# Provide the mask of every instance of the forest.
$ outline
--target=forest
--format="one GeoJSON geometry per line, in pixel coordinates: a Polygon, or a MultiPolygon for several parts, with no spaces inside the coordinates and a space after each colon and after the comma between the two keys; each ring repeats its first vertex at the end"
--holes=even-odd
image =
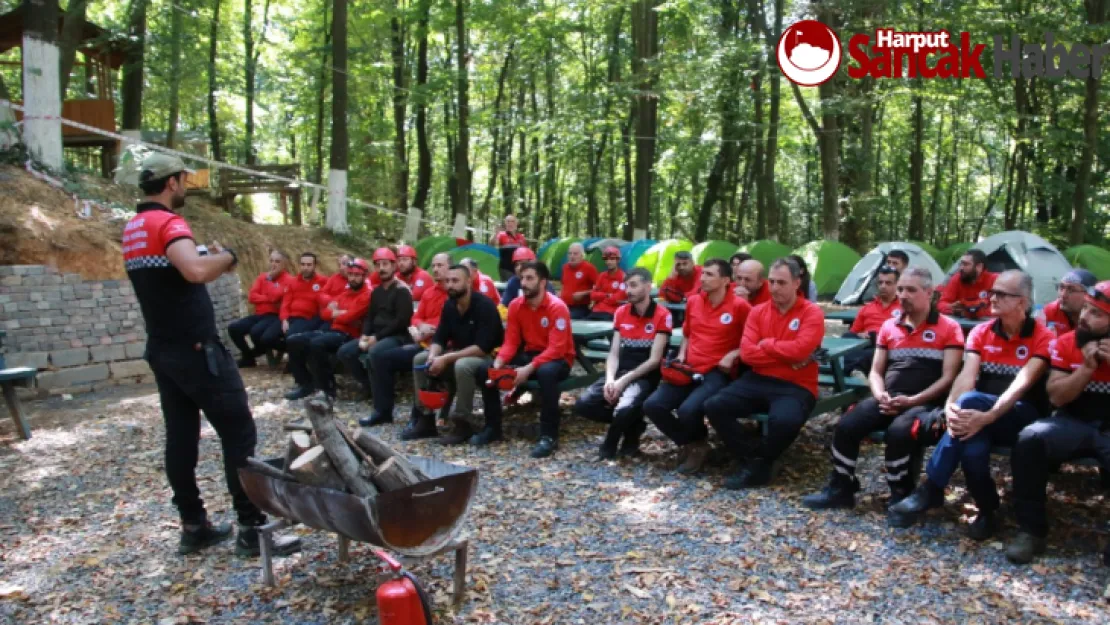
{"type": "MultiPolygon", "coordinates": [[[[127,53],[114,90],[119,129],[140,131],[157,142],[235,164],[298,163],[305,180],[326,184],[330,172],[347,171],[347,196],[388,210],[351,203],[339,228],[372,236],[398,237],[402,215],[415,208],[445,229],[462,213],[484,240],[507,212],[520,216],[528,237],[585,236],[749,240],[771,238],[792,245],[816,239],[838,240],[862,251],[883,240],[916,240],[942,247],[1011,228],[1033,231],[1058,244],[1110,244],[1110,137],[1103,130],[1108,88],[1097,71],[1091,77],[950,79],[849,77],[848,38],[877,30],[969,32],[971,41],[1044,41],[1046,31],[1067,45],[1110,40],[1110,0],[1069,0],[1055,4],[1022,0],[394,0],[105,0],[25,0],[32,14],[57,15],[64,99],[90,97],[91,78],[75,60],[73,32],[92,22],[127,53]],[[777,67],[775,47],[785,27],[808,17],[834,28],[845,47],[841,71],[819,87],[796,87],[777,67]]],[[[20,99],[19,50],[8,50],[2,72],[4,94],[20,99]]],[[[5,12],[19,9],[19,1],[6,0],[5,12]]]]}

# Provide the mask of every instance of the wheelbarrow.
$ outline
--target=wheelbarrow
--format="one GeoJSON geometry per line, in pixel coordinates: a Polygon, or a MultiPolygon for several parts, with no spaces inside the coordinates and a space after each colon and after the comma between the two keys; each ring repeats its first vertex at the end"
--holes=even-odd
{"type": "MultiPolygon", "coordinates": [[[[296,523],[338,534],[339,561],[348,562],[350,540],[363,542],[398,553],[404,559],[423,559],[454,551],[455,555],[453,601],[456,605],[464,597],[468,541],[459,534],[477,486],[478,470],[429,458],[409,456],[409,460],[430,478],[408,487],[380,494],[371,500],[348,493],[268,476],[247,467],[239,468],[240,479],[250,500],[263,511],[277,519],[261,527],[261,560],[264,584],[274,586],[271,552],[273,532],[296,523]]],[[[265,461],[278,469],[282,466],[283,459],[277,458],[265,461]]]]}

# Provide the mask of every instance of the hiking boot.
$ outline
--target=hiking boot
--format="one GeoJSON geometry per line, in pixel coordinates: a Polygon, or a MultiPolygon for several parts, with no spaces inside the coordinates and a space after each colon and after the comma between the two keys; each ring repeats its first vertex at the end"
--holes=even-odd
{"type": "MultiPolygon", "coordinates": [[[[261,551],[260,547],[261,537],[258,526],[246,526],[240,525],[235,548],[236,555],[243,557],[258,557],[261,551]]],[[[285,556],[299,551],[301,547],[301,539],[294,536],[272,536],[272,543],[271,556],[285,556]]]]}
{"type": "Polygon", "coordinates": [[[763,486],[771,483],[773,462],[760,458],[753,458],[737,472],[725,479],[723,487],[733,490],[745,489],[763,486]]]}
{"type": "Polygon", "coordinates": [[[178,552],[181,556],[198,552],[208,547],[221,543],[231,536],[232,530],[230,524],[214,525],[206,520],[199,524],[183,524],[179,542],[178,552]]]}
{"type": "Polygon", "coordinates": [[[828,484],[819,492],[803,497],[802,504],[806,507],[813,510],[840,509],[853,509],[855,504],[855,494],[859,489],[859,482],[854,476],[850,477],[839,472],[834,469],[831,474],[828,484]]]}
{"type": "Polygon", "coordinates": [[[393,423],[393,414],[384,415],[372,410],[369,417],[359,419],[359,425],[365,427],[372,427],[384,424],[393,423]]]}
{"type": "Polygon", "coordinates": [[[640,455],[640,440],[647,427],[642,420],[626,428],[617,456],[628,458],[636,457],[640,455]]]}
{"type": "Polygon", "coordinates": [[[606,439],[599,447],[598,456],[598,460],[614,460],[617,456],[617,446],[612,444],[606,439]]]}
{"type": "Polygon", "coordinates": [[[310,386],[302,386],[298,385],[285,394],[284,398],[291,401],[303,399],[312,395],[316,390],[310,386]]]}
{"type": "Polygon", "coordinates": [[[414,407],[412,417],[409,423],[402,432],[400,436],[401,440],[406,441],[438,437],[438,432],[434,414],[426,411],[420,410],[414,407]]]}
{"type": "Polygon", "coordinates": [[[474,446],[485,446],[503,440],[502,432],[500,428],[492,428],[488,426],[470,438],[469,443],[474,446]]]}
{"type": "Polygon", "coordinates": [[[541,436],[539,440],[532,450],[530,456],[537,459],[551,456],[558,448],[558,444],[556,440],[549,436],[541,436]]]}
{"type": "Polygon", "coordinates": [[[944,502],[944,491],[926,478],[910,495],[903,498],[889,507],[889,522],[892,527],[907,528],[917,523],[927,510],[942,506],[944,502]]]}
{"type": "Polygon", "coordinates": [[[980,542],[987,540],[993,537],[997,531],[998,527],[998,520],[994,512],[981,510],[973,523],[971,523],[968,529],[968,536],[973,540],[980,542]]]}
{"type": "Polygon", "coordinates": [[[438,444],[448,446],[463,444],[470,440],[474,433],[473,429],[469,423],[464,421],[455,421],[451,432],[440,437],[437,441],[438,444]]]}
{"type": "Polygon", "coordinates": [[[699,441],[685,446],[685,459],[677,470],[680,474],[689,475],[695,474],[701,470],[711,449],[707,441],[699,441]]]}
{"type": "Polygon", "coordinates": [[[1040,555],[1045,551],[1046,543],[1045,538],[1037,537],[1026,531],[1020,531],[1011,543],[1007,546],[1005,554],[1009,561],[1016,564],[1027,564],[1031,562],[1036,555],[1040,555]]]}
{"type": "Polygon", "coordinates": [[[236,363],[238,368],[252,368],[257,366],[256,357],[245,357],[245,356],[236,361],[236,363]]]}

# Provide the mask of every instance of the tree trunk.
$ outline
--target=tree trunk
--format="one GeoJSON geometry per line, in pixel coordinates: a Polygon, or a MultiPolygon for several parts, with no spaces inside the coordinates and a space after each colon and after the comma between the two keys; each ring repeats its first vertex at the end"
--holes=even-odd
{"type": "Polygon", "coordinates": [[[432,156],[427,133],[427,92],[428,60],[428,25],[431,0],[421,0],[418,27],[416,128],[418,165],[417,181],[412,208],[425,212],[428,197],[431,189],[432,169],[432,156]]]}
{"type": "MultiPolygon", "coordinates": [[[[770,71],[769,116],[767,130],[766,147],[763,155],[765,159],[763,172],[765,197],[764,211],[767,230],[776,233],[787,230],[787,225],[782,215],[777,201],[776,182],[776,172],[778,133],[780,117],[781,87],[781,72],[770,71]]],[[[774,29],[767,41],[768,59],[777,54],[776,48],[783,26],[784,0],[775,0],[775,16],[774,29]]]]}
{"type": "MultiPolygon", "coordinates": [[[[945,119],[942,113],[940,121],[938,125],[936,151],[934,161],[934,172],[933,187],[931,199],[930,216],[930,229],[928,241],[933,244],[937,239],[937,232],[938,210],[941,182],[941,171],[944,159],[943,157],[944,125],[945,119]]],[[[953,120],[957,119],[957,115],[953,114],[953,120]]]]}
{"type": "Polygon", "coordinates": [[[347,85],[347,0],[333,0],[332,39],[334,56],[332,78],[333,89],[332,102],[332,134],[330,150],[330,165],[328,182],[327,227],[335,232],[346,232],[350,229],[347,222],[346,207],[347,175],[349,142],[347,123],[348,96],[347,85]]]}
{"type": "Polygon", "coordinates": [[[453,216],[460,214],[470,217],[471,175],[469,164],[469,82],[468,70],[469,60],[467,27],[465,21],[467,5],[467,0],[455,0],[455,7],[457,90],[457,112],[458,134],[456,142],[455,171],[458,188],[458,201],[454,206],[453,216]]]}
{"type": "MultiPolygon", "coordinates": [[[[608,125],[613,102],[613,91],[617,88],[620,81],[620,37],[624,11],[622,6],[612,16],[608,31],[609,35],[607,62],[607,83],[601,119],[606,126],[601,138],[591,151],[587,195],[588,206],[587,215],[587,229],[589,233],[600,233],[600,211],[597,193],[602,162],[611,137],[611,132],[608,125]]],[[[591,144],[593,144],[593,139],[591,134],[591,144]]]]}
{"type": "MultiPolygon", "coordinates": [[[[721,142],[706,183],[706,191],[697,214],[696,226],[693,235],[695,241],[707,240],[714,207],[724,198],[724,183],[727,173],[733,169],[739,154],[739,103],[737,99],[743,76],[743,65],[738,57],[731,62],[725,64],[726,72],[721,82],[717,105],[721,122],[721,142]]],[[[739,8],[730,0],[721,0],[719,9],[721,22],[717,31],[722,46],[726,47],[737,38],[739,30],[739,8]]],[[[693,197],[697,200],[700,194],[695,187],[693,197]]]]}
{"type": "Polygon", "coordinates": [[[254,160],[253,138],[254,132],[254,114],[253,110],[254,104],[255,86],[254,45],[252,25],[252,0],[244,0],[242,34],[244,42],[245,100],[245,118],[244,151],[243,158],[246,163],[253,164],[254,160]]]}
{"type": "Polygon", "coordinates": [[[219,24],[221,8],[221,0],[213,0],[212,11],[210,26],[209,52],[207,73],[208,83],[208,96],[207,100],[209,129],[209,138],[213,159],[217,161],[223,161],[220,129],[217,114],[216,98],[217,86],[217,51],[219,39],[219,24]]]}
{"type": "Polygon", "coordinates": [[[25,3],[23,45],[22,53],[24,106],[27,111],[33,111],[35,115],[25,114],[23,135],[25,143],[32,157],[59,173],[63,168],[62,130],[60,120],[62,96],[59,91],[60,81],[58,76],[59,64],[57,43],[58,9],[57,0],[29,0],[25,3]]]}
{"type": "Polygon", "coordinates": [[[922,96],[916,90],[912,98],[913,108],[913,144],[910,156],[910,175],[911,209],[908,236],[910,240],[924,240],[924,234],[923,177],[923,141],[924,129],[922,96]]]}
{"type": "Polygon", "coordinates": [[[632,20],[632,37],[635,50],[633,61],[633,74],[636,78],[637,92],[634,97],[637,106],[636,143],[635,214],[634,232],[644,234],[648,227],[652,201],[652,188],[656,142],[658,95],[654,92],[656,69],[654,65],[658,52],[658,15],[655,10],[660,0],[637,0],[633,7],[632,20]]]}
{"type": "MultiPolygon", "coordinates": [[[[492,133],[492,147],[490,155],[490,173],[481,211],[484,226],[488,224],[492,195],[498,183],[499,170],[504,158],[504,151],[501,141],[501,132],[504,121],[502,110],[506,82],[510,73],[513,60],[515,42],[510,44],[501,68],[498,79],[497,92],[494,103],[494,117],[492,133]]],[[[511,146],[511,135],[507,141],[511,146]]]]}
{"type": "Polygon", "coordinates": [[[556,204],[557,200],[557,161],[555,157],[555,140],[553,127],[555,123],[554,80],[555,62],[553,56],[553,42],[545,47],[544,85],[545,89],[545,114],[546,130],[544,138],[544,180],[543,205],[545,216],[550,213],[552,221],[551,234],[553,238],[558,237],[559,215],[556,204]]]}
{"type": "Polygon", "coordinates": [[[172,6],[168,8],[171,14],[171,29],[170,42],[171,46],[170,59],[170,73],[171,79],[169,83],[169,110],[166,133],[165,145],[171,149],[175,146],[180,107],[179,88],[181,82],[177,79],[181,74],[181,53],[183,33],[183,17],[182,10],[172,6]]]}
{"type": "Polygon", "coordinates": [[[329,17],[331,3],[325,0],[323,4],[324,12],[322,25],[323,35],[323,49],[319,73],[317,77],[316,113],[314,145],[315,149],[315,167],[313,181],[318,184],[323,184],[323,160],[325,113],[325,96],[329,82],[329,55],[331,47],[331,28],[329,17]]]}
{"type": "MultiPolygon", "coordinates": [[[[70,0],[64,17],[59,44],[60,64],[59,75],[61,99],[65,100],[69,79],[75,64],[77,51],[86,20],[86,12],[89,0],[70,0]]],[[[180,11],[174,11],[175,18],[180,20],[180,11]]]]}
{"type": "Polygon", "coordinates": [[[391,27],[391,53],[393,69],[394,174],[393,178],[394,188],[394,205],[400,212],[408,212],[408,179],[409,175],[405,128],[407,109],[408,78],[405,63],[405,37],[401,17],[402,6],[396,1],[390,23],[391,27]]]}
{"type": "MultiPolygon", "coordinates": [[[[1078,167],[1072,201],[1072,218],[1069,233],[1069,244],[1074,245],[1082,244],[1085,239],[1086,218],[1089,187],[1095,152],[1099,137],[1098,119],[1099,115],[1098,107],[1100,79],[1092,74],[1085,81],[1085,91],[1083,113],[1084,142],[1078,167]]],[[[1101,24],[1106,20],[1108,0],[1084,0],[1088,23],[1093,26],[1101,24]]]]}
{"type": "Polygon", "coordinates": [[[132,0],[131,13],[129,17],[128,38],[121,85],[121,98],[122,102],[121,123],[122,130],[137,132],[141,131],[142,121],[142,106],[144,78],[144,56],[146,37],[146,17],[148,0],[132,0]]]}
{"type": "Polygon", "coordinates": [[[633,240],[633,231],[635,220],[633,189],[632,160],[631,149],[631,131],[635,124],[637,109],[633,103],[627,122],[622,125],[622,143],[625,220],[621,238],[628,240],[633,240]]]}

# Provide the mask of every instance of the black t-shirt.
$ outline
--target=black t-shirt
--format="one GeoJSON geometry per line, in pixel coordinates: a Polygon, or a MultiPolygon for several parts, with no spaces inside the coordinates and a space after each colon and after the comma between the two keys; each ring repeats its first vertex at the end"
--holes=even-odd
{"type": "Polygon", "coordinates": [[[407,330],[413,314],[413,303],[411,291],[396,279],[389,287],[379,286],[372,290],[369,299],[369,308],[363,323],[363,334],[367,336],[374,336],[379,340],[390,337],[400,337],[406,341],[409,337],[407,330]]]}
{"type": "Polygon", "coordinates": [[[456,302],[449,298],[444,305],[440,321],[432,342],[441,346],[445,350],[457,351],[475,345],[488,355],[504,341],[504,329],[496,305],[488,298],[471,292],[470,304],[465,314],[460,314],[456,302]]]}

